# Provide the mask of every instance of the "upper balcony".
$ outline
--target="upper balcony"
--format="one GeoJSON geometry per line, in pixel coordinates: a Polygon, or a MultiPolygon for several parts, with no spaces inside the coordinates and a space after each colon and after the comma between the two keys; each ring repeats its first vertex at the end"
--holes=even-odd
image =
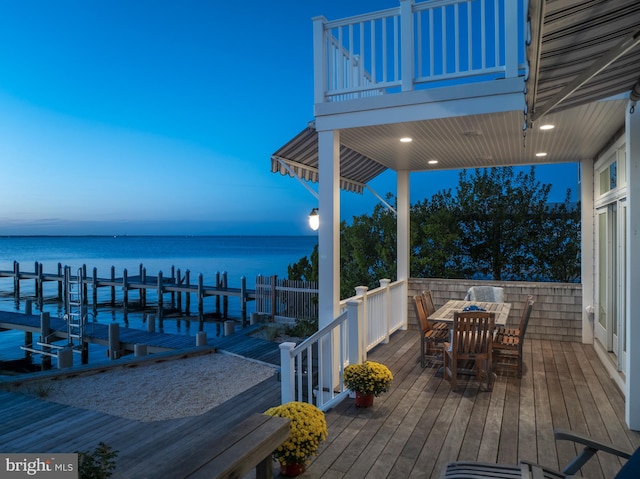
{"type": "MultiPolygon", "coordinates": [[[[639,3],[635,0],[610,2],[522,0],[399,0],[399,7],[332,21],[320,16],[314,19],[314,107],[316,131],[340,131],[341,145],[391,170],[423,171],[548,163],[576,162],[596,157],[603,147],[622,127],[630,90],[640,91],[638,80],[640,57],[639,3]],[[551,136],[533,126],[543,121],[557,126],[551,136]],[[405,136],[414,138],[410,150],[396,140],[405,136]],[[542,151],[548,156],[535,156],[542,151]]],[[[340,174],[348,180],[369,181],[346,176],[353,166],[343,157],[340,174]]],[[[305,158],[292,158],[298,168],[305,158]]]]}
{"type": "Polygon", "coordinates": [[[314,18],[314,97],[317,113],[331,112],[324,104],[350,101],[437,87],[484,82],[526,76],[527,68],[525,57],[526,12],[522,0],[440,0],[416,3],[412,0],[400,0],[400,7],[329,22],[323,17],[314,18]]]}

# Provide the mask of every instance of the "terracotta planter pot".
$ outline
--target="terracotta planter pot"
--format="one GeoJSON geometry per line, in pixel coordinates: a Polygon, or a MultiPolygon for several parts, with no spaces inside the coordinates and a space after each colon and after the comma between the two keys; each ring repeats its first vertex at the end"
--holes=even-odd
{"type": "Polygon", "coordinates": [[[305,471],[305,465],[297,463],[286,463],[280,462],[280,474],[287,477],[295,477],[301,474],[305,471]]]}
{"type": "Polygon", "coordinates": [[[356,391],[356,407],[368,408],[373,406],[374,396],[373,394],[361,394],[360,392],[356,391]]]}

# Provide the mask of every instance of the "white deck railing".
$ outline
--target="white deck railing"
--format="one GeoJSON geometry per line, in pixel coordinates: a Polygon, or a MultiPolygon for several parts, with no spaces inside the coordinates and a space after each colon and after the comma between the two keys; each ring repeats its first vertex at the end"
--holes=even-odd
{"type": "Polygon", "coordinates": [[[313,403],[322,410],[327,410],[350,394],[343,384],[343,370],[349,364],[363,362],[366,358],[366,353],[378,344],[387,342],[391,333],[406,326],[406,313],[407,281],[380,280],[381,286],[368,292],[366,287],[357,288],[357,295],[340,302],[341,313],[329,324],[297,346],[293,343],[281,343],[281,372],[282,404],[294,400],[313,403]]]}
{"type": "Polygon", "coordinates": [[[414,4],[413,0],[400,0],[400,7],[330,22],[322,17],[314,18],[315,103],[343,101],[368,96],[412,90],[435,85],[514,77],[524,72],[525,0],[436,0],[414,4]]]}

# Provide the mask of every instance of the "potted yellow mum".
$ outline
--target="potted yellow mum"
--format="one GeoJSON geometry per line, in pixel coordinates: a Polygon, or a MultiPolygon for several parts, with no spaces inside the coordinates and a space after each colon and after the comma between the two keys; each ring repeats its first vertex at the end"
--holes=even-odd
{"type": "Polygon", "coordinates": [[[343,377],[345,386],[356,393],[356,407],[368,407],[372,406],[374,396],[378,396],[389,389],[393,377],[391,372],[385,365],[371,361],[365,361],[364,363],[350,365],[345,368],[343,377]]]}
{"type": "Polygon", "coordinates": [[[272,453],[280,462],[282,475],[289,476],[295,476],[302,473],[310,457],[315,454],[321,441],[326,440],[328,432],[324,413],[314,405],[302,402],[294,401],[268,409],[265,414],[272,416],[290,418],[290,437],[272,453]]]}

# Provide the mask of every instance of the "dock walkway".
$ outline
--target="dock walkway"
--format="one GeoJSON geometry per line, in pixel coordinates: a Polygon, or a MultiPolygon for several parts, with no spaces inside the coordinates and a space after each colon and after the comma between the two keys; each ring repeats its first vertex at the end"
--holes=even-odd
{"type": "MultiPolygon", "coordinates": [[[[277,343],[252,336],[251,334],[262,327],[261,323],[245,327],[227,336],[206,338],[206,345],[224,351],[240,355],[252,359],[276,365],[280,365],[280,351],[277,343]]],[[[157,353],[178,350],[186,350],[196,347],[196,337],[187,335],[181,335],[158,332],[152,332],[129,328],[119,328],[119,349],[124,352],[134,352],[136,345],[146,345],[148,353],[157,353]]],[[[39,315],[31,315],[13,312],[0,311],[0,329],[20,330],[32,334],[41,332],[41,319],[39,315]]],[[[109,347],[109,324],[88,323],[85,332],[85,342],[109,347]]],[[[53,317],[50,320],[51,335],[55,341],[67,339],[66,321],[53,317]]]]}

